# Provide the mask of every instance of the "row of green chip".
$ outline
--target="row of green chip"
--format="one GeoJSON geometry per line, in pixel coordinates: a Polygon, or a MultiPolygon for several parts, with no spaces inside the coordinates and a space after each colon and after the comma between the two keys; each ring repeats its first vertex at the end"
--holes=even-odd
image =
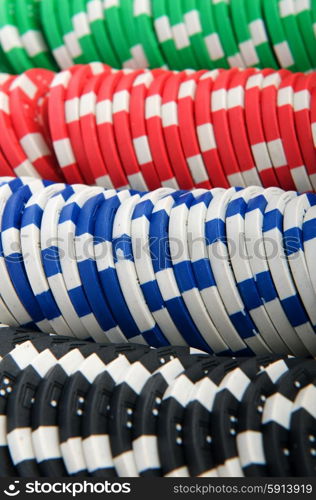
{"type": "Polygon", "coordinates": [[[316,0],[13,0],[0,0],[0,70],[4,72],[20,73],[32,67],[40,67],[54,70],[67,68],[73,65],[99,61],[116,68],[169,68],[174,70],[227,68],[232,67],[284,68],[295,71],[308,72],[316,68],[316,0]]]}

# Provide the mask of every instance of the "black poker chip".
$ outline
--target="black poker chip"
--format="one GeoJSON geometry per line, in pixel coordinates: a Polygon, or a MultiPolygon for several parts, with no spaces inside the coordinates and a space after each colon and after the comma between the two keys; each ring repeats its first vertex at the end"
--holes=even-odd
{"type": "Polygon", "coordinates": [[[188,355],[192,352],[197,353],[197,351],[186,347],[164,347],[152,351],[131,366],[123,380],[114,390],[111,402],[110,419],[110,437],[112,454],[116,470],[119,475],[125,477],[138,475],[134,457],[132,444],[133,438],[133,424],[135,407],[138,397],[147,381],[156,370],[172,359],[176,357],[188,355]]]}
{"type": "Polygon", "coordinates": [[[60,399],[58,421],[59,419],[59,427],[60,445],[64,461],[68,474],[72,476],[84,476],[88,475],[87,466],[84,456],[82,442],[81,425],[85,407],[85,400],[91,385],[98,375],[107,370],[109,365],[116,360],[120,356],[124,362],[121,367],[121,371],[125,369],[129,366],[129,359],[133,360],[148,351],[148,347],[139,347],[115,345],[109,345],[102,348],[101,346],[95,353],[91,354],[73,375],[69,377],[64,386],[60,399]]]}
{"type": "Polygon", "coordinates": [[[316,405],[316,360],[310,358],[280,357],[270,354],[247,358],[216,357],[188,347],[166,347],[154,349],[146,345],[128,344],[101,344],[16,328],[0,328],[0,477],[84,477],[107,478],[140,476],[145,477],[229,476],[302,477],[316,476],[316,405]]]}
{"type": "Polygon", "coordinates": [[[202,356],[186,356],[174,359],[156,371],[146,383],[137,399],[133,421],[133,451],[138,474],[142,477],[158,477],[162,475],[161,461],[159,455],[157,433],[158,435],[158,424],[160,413],[160,409],[163,395],[172,381],[184,371],[196,364],[199,359],[204,357],[202,356]]]}
{"type": "Polygon", "coordinates": [[[314,380],[305,387],[300,390],[294,402],[294,409],[291,418],[290,441],[290,457],[293,475],[297,477],[310,477],[316,475],[316,414],[315,410],[316,396],[316,377],[314,380]]]}
{"type": "Polygon", "coordinates": [[[277,360],[264,368],[259,372],[245,392],[239,406],[239,413],[237,425],[237,430],[236,443],[240,461],[244,476],[249,477],[263,477],[268,476],[268,472],[267,463],[264,450],[262,428],[262,415],[267,398],[276,393],[276,385],[281,377],[293,367],[302,362],[302,359],[291,358],[277,360]]]}
{"type": "Polygon", "coordinates": [[[180,375],[167,390],[164,395],[161,405],[158,429],[158,437],[159,453],[161,457],[164,457],[162,465],[162,472],[164,476],[188,476],[188,471],[187,464],[184,452],[184,436],[183,432],[185,413],[186,408],[190,401],[191,390],[198,381],[209,375],[218,368],[229,366],[236,362],[229,359],[221,358],[211,358],[202,360],[197,363],[180,375]]]}
{"type": "MultiPolygon", "coordinates": [[[[1,428],[0,435],[5,436],[7,432],[6,424],[7,422],[7,403],[8,399],[13,393],[18,377],[28,366],[38,354],[48,348],[53,349],[57,352],[64,344],[68,344],[70,339],[65,337],[61,337],[44,335],[41,335],[20,345],[14,349],[4,357],[0,363],[0,424],[1,428]]],[[[13,465],[6,440],[0,443],[0,477],[5,477],[18,475],[13,465]]]]}
{"type": "Polygon", "coordinates": [[[290,477],[293,473],[291,465],[290,452],[291,454],[290,438],[291,418],[294,405],[294,401],[299,391],[313,381],[316,376],[316,360],[306,360],[290,370],[281,377],[277,384],[275,393],[266,400],[262,417],[262,421],[264,448],[268,466],[268,475],[274,477],[290,477]]]}

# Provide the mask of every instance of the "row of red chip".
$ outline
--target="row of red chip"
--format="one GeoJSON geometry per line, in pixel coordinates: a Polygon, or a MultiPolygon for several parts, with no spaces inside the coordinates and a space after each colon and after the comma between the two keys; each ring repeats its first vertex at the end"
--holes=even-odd
{"type": "Polygon", "coordinates": [[[28,176],[78,183],[94,184],[109,188],[128,188],[145,191],[164,186],[183,189],[257,185],[266,187],[279,186],[286,190],[311,191],[316,189],[316,73],[305,75],[284,70],[232,69],[228,70],[172,72],[165,70],[114,70],[101,63],[78,65],[57,74],[44,69],[32,69],[17,77],[0,74],[0,175],[28,176]]]}

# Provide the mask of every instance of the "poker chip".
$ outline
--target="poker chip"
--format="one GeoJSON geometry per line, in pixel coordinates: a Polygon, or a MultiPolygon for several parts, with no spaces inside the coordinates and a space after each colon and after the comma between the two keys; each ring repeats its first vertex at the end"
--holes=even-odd
{"type": "Polygon", "coordinates": [[[228,249],[238,289],[246,309],[248,310],[255,329],[261,333],[262,349],[266,352],[270,351],[282,354],[288,354],[288,349],[278,335],[276,330],[267,313],[262,300],[258,292],[249,261],[249,257],[247,253],[244,219],[247,208],[249,197],[253,197],[262,192],[261,188],[248,188],[235,194],[230,201],[226,210],[226,232],[228,245],[228,249]],[[237,247],[238,237],[240,249],[236,250],[237,247]]]}
{"type": "Polygon", "coordinates": [[[26,310],[30,316],[32,322],[36,323],[39,328],[48,333],[50,332],[50,327],[41,310],[34,296],[28,280],[23,260],[20,235],[22,215],[24,211],[26,203],[32,195],[41,190],[48,183],[41,181],[34,181],[18,190],[11,195],[6,204],[2,215],[1,234],[1,245],[5,264],[9,275],[16,292],[20,300],[24,305],[26,310]]]}
{"type": "Polygon", "coordinates": [[[71,2],[71,9],[70,11],[72,19],[72,23],[76,37],[83,53],[84,53],[88,60],[89,61],[98,61],[101,59],[94,41],[91,31],[87,13],[86,8],[86,0],[75,0],[71,2]]]}
{"type": "Polygon", "coordinates": [[[314,195],[283,191],[279,188],[229,188],[197,189],[189,192],[160,188],[149,193],[54,183],[40,180],[3,178],[0,188],[0,218],[2,226],[2,254],[0,265],[5,280],[0,285],[0,322],[13,326],[36,327],[43,331],[102,342],[137,342],[155,347],[171,345],[188,345],[219,356],[273,353],[281,355],[314,355],[316,350],[314,338],[315,321],[314,308],[315,283],[313,257],[314,223],[314,195]]]}
{"type": "MultiPolygon", "coordinates": [[[[65,2],[61,5],[54,0],[53,4],[56,10],[55,17],[56,15],[56,25],[57,25],[59,34],[60,34],[68,53],[70,56],[74,64],[83,64],[89,62],[86,57],[82,52],[81,48],[72,23],[71,6],[71,2],[65,2]]],[[[61,50],[64,50],[61,45],[61,50]]]]}
{"type": "Polygon", "coordinates": [[[87,357],[95,352],[95,345],[83,342],[82,344],[76,342],[69,354],[59,360],[57,364],[50,369],[42,379],[37,389],[32,409],[32,439],[33,449],[38,468],[42,476],[51,477],[66,476],[67,474],[60,449],[58,419],[58,411],[59,403],[63,387],[70,376],[74,373],[87,357]],[[49,439],[50,447],[45,446],[49,439]]]}
{"type": "Polygon", "coordinates": [[[160,367],[175,357],[188,354],[190,353],[190,349],[185,347],[169,347],[154,350],[146,354],[130,366],[122,380],[115,388],[112,395],[110,413],[110,440],[113,460],[116,470],[120,476],[131,477],[138,476],[133,452],[132,441],[132,431],[135,405],[139,394],[152,373],[153,373],[160,367]],[[118,408],[124,408],[124,411],[118,413],[118,408]],[[114,419],[112,415],[120,416],[114,419]]]}
{"type": "Polygon", "coordinates": [[[125,344],[124,347],[120,347],[120,354],[119,358],[107,367],[92,383],[88,392],[83,416],[82,429],[83,439],[82,446],[89,473],[94,477],[115,477],[117,473],[114,466],[110,444],[109,433],[109,421],[112,395],[115,387],[119,385],[124,377],[123,373],[115,368],[115,363],[119,368],[122,362],[129,368],[131,364],[142,358],[149,350],[148,346],[143,346],[132,344],[125,344]],[[95,408],[99,409],[98,415],[96,415],[95,408]],[[126,360],[122,359],[126,354],[126,360]],[[127,361],[130,363],[128,366],[127,361]]]}
{"type": "Polygon", "coordinates": [[[131,236],[134,259],[135,266],[139,283],[146,302],[160,329],[168,340],[171,345],[185,345],[185,342],[165,305],[160,289],[155,276],[152,260],[146,249],[149,243],[149,226],[151,215],[156,203],[168,193],[168,189],[160,189],[149,196],[145,196],[139,200],[135,207],[132,218],[131,227],[131,236]],[[141,247],[138,243],[141,242],[141,247]]]}
{"type": "Polygon", "coordinates": [[[262,416],[262,427],[264,450],[268,463],[268,471],[272,474],[277,476],[283,474],[286,476],[291,473],[290,452],[288,452],[289,446],[289,430],[291,427],[291,415],[295,398],[300,389],[304,389],[315,377],[315,360],[305,360],[280,378],[277,384],[275,393],[266,399],[262,416]],[[281,416],[277,407],[280,400],[284,403],[283,410],[281,416]]]}
{"type": "MultiPolygon", "coordinates": [[[[237,154],[237,158],[242,175],[245,180],[247,185],[261,185],[260,174],[257,170],[252,153],[250,141],[248,135],[248,131],[244,109],[245,108],[245,95],[247,95],[248,81],[252,76],[256,74],[255,70],[250,69],[245,71],[237,73],[232,79],[230,83],[227,98],[228,117],[231,134],[232,142],[237,154]]],[[[254,114],[254,109],[250,112],[254,114]]]]}
{"type": "Polygon", "coordinates": [[[293,0],[286,1],[276,0],[242,0],[202,2],[197,0],[160,0],[115,0],[105,0],[66,0],[61,7],[56,0],[45,0],[39,4],[36,0],[3,1],[0,14],[2,66],[16,73],[35,67],[47,69],[68,69],[74,64],[103,62],[115,68],[141,69],[167,68],[180,71],[190,68],[211,70],[215,68],[250,67],[279,69],[283,68],[306,73],[315,69],[315,55],[313,49],[315,42],[315,10],[313,2],[293,0]]]}
{"type": "Polygon", "coordinates": [[[265,403],[269,397],[275,395],[277,385],[282,376],[287,373],[294,367],[298,365],[302,362],[302,358],[286,359],[277,360],[267,366],[263,367],[253,379],[251,384],[246,389],[240,402],[238,414],[236,442],[243,474],[247,477],[267,477],[267,460],[264,449],[262,418],[265,403]]]}
{"type": "Polygon", "coordinates": [[[51,55],[49,54],[47,46],[41,31],[40,16],[40,5],[32,0],[21,0],[16,3],[16,8],[15,10],[17,25],[22,42],[24,44],[27,54],[31,59],[35,67],[47,68],[53,70],[57,68],[51,55]]]}
{"type": "Polygon", "coordinates": [[[313,399],[316,365],[314,359],[286,357],[271,354],[248,357],[226,357],[212,356],[193,348],[170,346],[156,349],[132,343],[101,344],[78,341],[70,337],[44,334],[24,328],[0,328],[0,399],[1,453],[0,472],[1,477],[89,477],[102,478],[129,477],[235,477],[252,476],[305,477],[314,475],[313,437],[314,410],[313,399]]]}
{"type": "Polygon", "coordinates": [[[309,384],[300,390],[294,402],[294,407],[291,416],[291,428],[290,432],[291,438],[291,452],[294,456],[292,461],[294,473],[296,475],[312,476],[315,472],[314,442],[314,434],[315,414],[310,403],[313,399],[313,395],[315,390],[315,379],[309,384]]]}
{"type": "Polygon", "coordinates": [[[157,419],[159,416],[161,402],[164,393],[173,380],[190,367],[196,360],[188,356],[180,356],[182,357],[171,360],[153,373],[152,377],[145,384],[137,399],[134,415],[133,442],[133,451],[138,474],[142,477],[160,476],[162,473],[158,447],[157,431],[158,433],[157,419]]]}
{"type": "Polygon", "coordinates": [[[189,404],[191,391],[195,384],[218,366],[218,359],[212,357],[211,359],[201,360],[190,368],[178,376],[168,387],[163,396],[160,407],[158,444],[159,454],[166,457],[162,465],[162,473],[164,477],[185,477],[189,476],[184,454],[183,429],[184,419],[187,405],[189,404]]]}
{"type": "MultiPolygon", "coordinates": [[[[284,214],[288,203],[298,195],[292,192],[289,192],[277,197],[272,198],[266,207],[264,216],[263,227],[263,233],[265,249],[269,268],[282,305],[290,322],[301,340],[309,352],[310,347],[308,343],[313,342],[314,332],[312,324],[310,322],[301,298],[297,292],[290,269],[290,265],[287,258],[281,258],[285,255],[286,249],[283,242],[283,228],[284,214]],[[276,251],[271,250],[271,241],[273,241],[276,251]]],[[[300,243],[296,241],[296,246],[300,243]]]]}
{"type": "Polygon", "coordinates": [[[17,378],[15,384],[14,390],[8,400],[7,407],[7,434],[8,446],[12,461],[20,477],[38,477],[39,473],[33,449],[31,428],[32,402],[35,397],[37,388],[40,382],[48,371],[59,362],[60,358],[64,357],[70,348],[69,344],[65,343],[50,349],[46,349],[36,356],[17,378]]]}
{"type": "Polygon", "coordinates": [[[79,117],[81,133],[88,167],[95,184],[109,188],[113,187],[113,186],[104,162],[98,138],[95,118],[96,116],[96,103],[99,90],[103,80],[103,75],[101,74],[89,79],[84,87],[80,100],[79,111],[79,117]]]}
{"type": "Polygon", "coordinates": [[[40,12],[41,22],[43,26],[43,31],[49,47],[60,69],[64,70],[72,66],[73,62],[71,53],[68,49],[67,45],[64,41],[62,32],[59,25],[59,20],[57,16],[56,0],[45,0],[40,2],[40,12]]]}
{"type": "Polygon", "coordinates": [[[294,98],[293,85],[294,89],[299,76],[295,74],[285,78],[279,86],[277,98],[277,110],[280,130],[284,147],[284,149],[291,175],[296,189],[301,192],[312,190],[312,186],[309,180],[300,149],[295,128],[293,107],[294,109],[294,98]]]}
{"type": "Polygon", "coordinates": [[[290,349],[292,353],[298,356],[307,354],[306,350],[288,319],[284,308],[276,290],[267,260],[267,255],[265,249],[263,235],[263,223],[265,210],[269,202],[274,196],[282,194],[278,188],[270,188],[259,194],[250,200],[247,206],[247,210],[245,216],[245,240],[249,258],[249,262],[258,291],[261,297],[267,312],[276,329],[281,335],[281,337],[290,349]],[[253,251],[256,243],[258,247],[258,252],[253,251]]]}
{"type": "MultiPolygon", "coordinates": [[[[126,303],[137,326],[139,333],[149,345],[168,345],[168,343],[150,311],[138,282],[136,270],[134,262],[131,238],[131,221],[136,204],[140,200],[140,195],[134,195],[118,208],[113,223],[113,238],[114,262],[121,289],[125,299],[126,303]],[[128,275],[128,281],[125,280],[128,275]]],[[[170,191],[167,189],[166,195],[170,191]]]]}
{"type": "Polygon", "coordinates": [[[120,330],[103,293],[102,286],[99,278],[98,271],[95,261],[94,248],[94,238],[96,218],[98,217],[98,210],[106,200],[117,194],[114,192],[108,191],[95,196],[84,204],[80,213],[76,229],[75,242],[75,251],[78,265],[78,269],[84,291],[92,311],[98,322],[109,338],[110,341],[126,341],[126,338],[120,330]]]}
{"type": "MultiPolygon", "coordinates": [[[[257,69],[204,70],[175,72],[161,68],[116,70],[105,64],[97,62],[86,65],[76,65],[58,74],[45,69],[29,69],[16,78],[6,74],[0,76],[0,126],[4,127],[0,140],[1,174],[5,175],[30,176],[54,181],[81,182],[110,189],[132,189],[144,191],[167,187],[184,189],[220,187],[277,186],[287,190],[311,191],[315,182],[315,98],[313,74],[291,73],[287,70],[257,69]]],[[[187,7],[196,17],[196,11],[190,2],[187,7]]]]}

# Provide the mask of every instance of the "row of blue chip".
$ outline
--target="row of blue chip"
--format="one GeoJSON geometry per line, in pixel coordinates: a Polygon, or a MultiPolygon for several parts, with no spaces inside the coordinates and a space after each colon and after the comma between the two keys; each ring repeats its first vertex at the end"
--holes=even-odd
{"type": "Polygon", "coordinates": [[[285,192],[278,188],[265,189],[260,187],[183,191],[162,188],[150,193],[108,190],[80,185],[56,184],[40,180],[2,178],[0,189],[0,221],[1,225],[0,256],[0,321],[11,326],[20,325],[83,339],[92,338],[96,341],[124,342],[131,341],[158,347],[169,345],[187,345],[221,355],[273,354],[316,355],[316,268],[315,259],[316,237],[316,195],[285,192]]]}

